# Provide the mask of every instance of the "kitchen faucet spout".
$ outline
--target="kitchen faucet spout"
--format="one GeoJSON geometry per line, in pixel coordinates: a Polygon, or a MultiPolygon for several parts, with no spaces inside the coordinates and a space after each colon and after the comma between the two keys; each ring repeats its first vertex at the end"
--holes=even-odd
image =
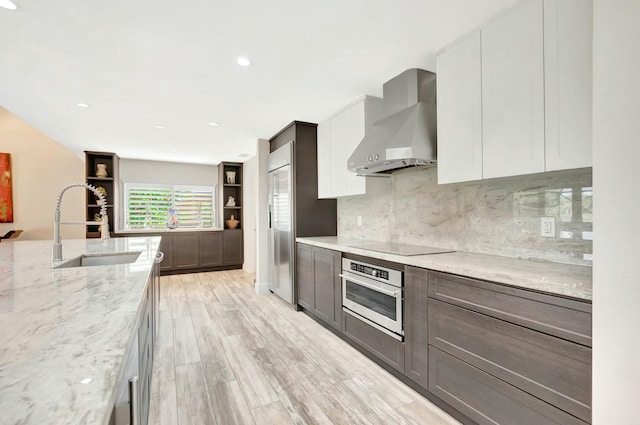
{"type": "MultiPolygon", "coordinates": [[[[54,240],[52,250],[52,257],[53,261],[58,261],[62,260],[62,246],[60,230],[60,226],[61,222],[60,217],[61,203],[64,193],[68,190],[75,187],[82,187],[92,191],[100,200],[101,209],[100,212],[102,220],[101,225],[101,239],[108,239],[109,235],[108,218],[106,210],[107,201],[104,195],[98,191],[96,187],[92,185],[83,183],[69,185],[63,189],[58,196],[54,218],[54,240]]],[[[81,222],[73,224],[81,224],[85,225],[91,222],[81,222]]]]}

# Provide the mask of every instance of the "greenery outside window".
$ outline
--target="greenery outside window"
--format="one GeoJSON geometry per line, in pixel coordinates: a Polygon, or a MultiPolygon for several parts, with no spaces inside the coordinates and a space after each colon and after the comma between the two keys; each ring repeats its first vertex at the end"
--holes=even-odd
{"type": "Polygon", "coordinates": [[[173,206],[179,221],[178,228],[205,228],[215,226],[215,186],[158,185],[154,184],[124,183],[125,229],[167,229],[167,216],[169,212],[169,208],[173,206]]]}

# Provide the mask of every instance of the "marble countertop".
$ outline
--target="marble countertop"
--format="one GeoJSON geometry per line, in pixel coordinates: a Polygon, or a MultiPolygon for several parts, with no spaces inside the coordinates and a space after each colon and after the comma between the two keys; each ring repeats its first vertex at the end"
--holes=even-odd
{"type": "Polygon", "coordinates": [[[429,255],[403,256],[357,248],[349,245],[360,244],[365,241],[327,236],[328,237],[308,237],[296,238],[297,242],[340,251],[438,271],[487,280],[528,289],[591,301],[593,297],[592,290],[592,271],[591,267],[522,259],[482,254],[459,252],[444,253],[429,255]]]}
{"type": "Polygon", "coordinates": [[[102,425],[108,422],[115,397],[116,383],[120,380],[127,350],[134,337],[142,299],[161,238],[161,236],[79,240],[63,240],[63,258],[68,259],[86,253],[106,253],[132,251],[142,251],[135,263],[117,265],[52,269],[52,241],[17,241],[0,244],[0,410],[3,424],[97,424],[102,425]]]}

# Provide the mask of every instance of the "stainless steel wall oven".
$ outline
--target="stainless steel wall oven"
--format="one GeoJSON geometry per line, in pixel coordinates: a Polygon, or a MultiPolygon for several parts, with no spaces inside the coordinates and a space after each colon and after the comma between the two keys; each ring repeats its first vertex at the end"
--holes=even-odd
{"type": "Polygon", "coordinates": [[[342,258],[342,299],[343,311],[356,317],[366,322],[400,341],[404,341],[403,322],[403,275],[402,271],[363,262],[347,258],[342,258]]]}

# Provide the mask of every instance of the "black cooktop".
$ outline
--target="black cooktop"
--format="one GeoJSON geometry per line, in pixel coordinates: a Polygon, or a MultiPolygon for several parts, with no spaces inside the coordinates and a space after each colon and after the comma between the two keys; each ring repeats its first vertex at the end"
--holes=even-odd
{"type": "Polygon", "coordinates": [[[388,242],[362,241],[363,242],[353,243],[348,246],[371,251],[381,252],[405,256],[425,255],[442,253],[455,252],[454,250],[417,245],[403,244],[388,242]]]}

